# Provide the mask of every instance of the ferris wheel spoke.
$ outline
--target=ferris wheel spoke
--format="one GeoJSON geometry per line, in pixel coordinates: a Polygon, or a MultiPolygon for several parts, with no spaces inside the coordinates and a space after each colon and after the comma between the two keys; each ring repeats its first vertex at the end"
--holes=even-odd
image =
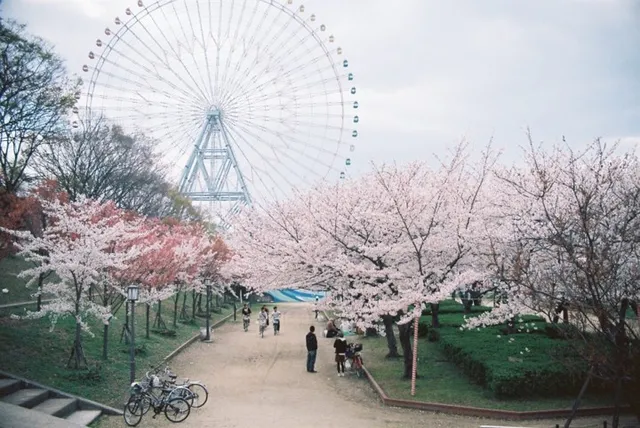
{"type": "MultiPolygon", "coordinates": [[[[251,144],[246,141],[241,135],[231,129],[225,128],[228,132],[229,137],[233,141],[235,149],[237,150],[249,166],[251,175],[250,180],[253,184],[255,182],[255,178],[257,175],[258,180],[270,194],[271,196],[276,197],[277,195],[273,193],[270,185],[263,180],[262,174],[269,177],[269,175],[266,171],[259,167],[258,167],[256,163],[251,161],[243,149],[243,144],[238,143],[238,139],[242,140],[248,147],[252,148],[251,144]]],[[[265,156],[262,156],[262,160],[269,159],[265,156]]]]}
{"type": "MultiPolygon", "coordinates": [[[[323,147],[316,145],[309,144],[309,140],[297,139],[292,137],[293,132],[280,132],[267,127],[254,125],[250,127],[245,124],[236,123],[236,127],[253,136],[258,135],[254,132],[250,131],[251,128],[257,128],[265,134],[269,134],[274,136],[284,143],[288,147],[292,143],[296,145],[307,147],[312,147],[315,151],[329,155],[335,153],[323,147]],[[285,143],[284,138],[289,141],[285,143]]],[[[324,135],[320,141],[327,141],[324,135]]]]}
{"type": "MultiPolygon", "coordinates": [[[[164,65],[164,69],[168,71],[191,91],[191,96],[198,96],[203,94],[197,94],[197,92],[201,92],[195,84],[195,88],[179,74],[175,70],[170,63],[165,49],[152,34],[143,21],[135,17],[136,24],[141,26],[144,31],[155,43],[157,47],[163,54],[166,58],[163,58],[139,36],[134,31],[130,31],[138,42],[144,46],[148,52],[152,54],[164,65]]],[[[172,52],[175,56],[175,60],[182,64],[185,67],[180,58],[173,49],[172,45],[166,37],[164,33],[159,26],[155,19],[151,14],[150,19],[160,31],[160,34],[164,39],[168,46],[172,47],[172,52]]],[[[148,59],[143,54],[138,52],[129,42],[121,38],[118,39],[139,55],[140,58],[148,59]]],[[[162,80],[166,83],[168,79],[162,78],[162,80]]],[[[202,100],[206,99],[206,95],[204,98],[199,98],[202,100]]],[[[160,75],[159,74],[156,69],[156,75],[160,75]]],[[[150,62],[153,66],[154,62],[150,62]]]]}
{"type": "Polygon", "coordinates": [[[216,64],[214,93],[217,97],[219,93],[219,84],[220,62],[221,46],[222,42],[221,37],[222,8],[222,1],[220,1],[219,11],[218,16],[217,39],[216,48],[216,64]]]}
{"type": "MultiPolygon", "coordinates": [[[[280,172],[283,168],[289,170],[287,171],[294,175],[298,182],[301,177],[286,164],[281,162],[275,164],[271,162],[270,157],[265,156],[264,152],[256,150],[253,143],[248,139],[244,138],[241,133],[236,133],[244,142],[247,146],[251,147],[253,151],[261,156],[261,160],[269,164],[270,169],[276,172],[278,176],[284,180],[290,188],[294,188],[295,186],[292,181],[280,172]]],[[[256,141],[262,141],[260,137],[256,135],[256,141]]]]}
{"type": "MultiPolygon", "coordinates": [[[[176,93],[172,94],[160,89],[156,85],[152,86],[153,82],[149,80],[149,76],[145,76],[131,68],[125,66],[121,63],[107,59],[103,62],[110,64],[116,68],[120,69],[126,72],[126,74],[140,78],[141,79],[135,81],[121,75],[106,71],[101,72],[113,78],[128,82],[132,84],[134,88],[146,87],[157,93],[164,93],[169,99],[176,98],[176,93]]],[[[191,98],[189,93],[177,86],[172,82],[167,80],[158,74],[151,70],[141,64],[136,64],[141,68],[157,80],[166,84],[172,89],[176,91],[180,94],[186,97],[191,98]]],[[[124,57],[119,51],[112,50],[121,56],[124,57]]]]}
{"type": "Polygon", "coordinates": [[[213,86],[211,83],[212,79],[211,74],[210,62],[208,56],[208,51],[206,41],[207,37],[205,35],[200,6],[200,2],[196,0],[196,6],[198,17],[198,22],[203,44],[202,45],[202,49],[204,57],[206,70],[207,74],[207,80],[209,83],[208,87],[209,91],[208,93],[212,99],[214,99],[213,86]]]}
{"type": "MultiPolygon", "coordinates": [[[[259,60],[259,56],[255,57],[252,63],[248,64],[246,68],[242,70],[245,72],[241,74],[236,66],[236,75],[238,78],[229,85],[233,88],[239,88],[236,92],[240,95],[245,94],[248,90],[253,89],[258,91],[276,81],[278,75],[274,76],[272,79],[257,86],[252,87],[251,85],[255,85],[262,77],[266,75],[270,68],[274,64],[283,64],[284,59],[290,54],[294,52],[296,48],[302,45],[302,43],[294,45],[294,49],[286,51],[278,56],[271,57],[266,62],[266,66],[261,68],[257,67],[257,61],[259,60]]],[[[306,52],[303,52],[300,56],[288,59],[293,63],[301,59],[306,52]]],[[[286,40],[284,41],[287,42],[292,39],[286,40]]],[[[322,55],[319,56],[321,59],[322,55]]]]}
{"type": "MultiPolygon", "coordinates": [[[[301,39],[292,36],[284,39],[273,51],[280,53],[265,64],[267,65],[262,68],[257,67],[255,62],[259,57],[254,58],[254,62],[243,70],[246,73],[236,73],[240,77],[244,77],[243,81],[255,82],[256,79],[265,74],[266,72],[272,64],[282,64],[285,59],[290,56],[300,48],[306,45],[308,41],[312,41],[314,37],[314,31],[310,30],[306,27],[300,24],[294,36],[298,35],[298,32],[307,32],[301,39]],[[292,41],[294,43],[289,49],[285,49],[285,46],[292,41]]],[[[294,63],[300,59],[300,57],[294,57],[293,59],[289,58],[289,62],[294,63]]],[[[241,82],[234,82],[234,85],[243,86],[241,82]]],[[[299,55],[303,55],[309,52],[307,47],[307,50],[303,52],[299,55]]],[[[238,72],[240,68],[236,67],[236,72],[238,72]]],[[[321,57],[327,55],[323,53],[321,57]]]]}
{"type": "Polygon", "coordinates": [[[140,98],[109,97],[105,97],[101,95],[94,97],[110,102],[108,103],[103,103],[102,106],[104,108],[117,110],[118,109],[122,110],[128,107],[135,108],[143,108],[148,112],[154,111],[161,108],[169,114],[180,114],[185,112],[200,116],[199,111],[192,106],[185,104],[171,104],[164,102],[153,101],[145,99],[142,95],[138,94],[140,98]],[[111,105],[114,101],[119,103],[111,105]]]}
{"type": "MultiPolygon", "coordinates": [[[[231,68],[231,62],[235,52],[236,46],[238,39],[239,29],[243,19],[247,4],[247,0],[243,0],[242,8],[241,9],[238,20],[235,30],[233,38],[231,40],[232,46],[231,51],[227,57],[226,64],[224,68],[224,74],[222,78],[222,82],[226,82],[227,78],[228,72],[231,68]]],[[[231,28],[231,24],[233,21],[233,15],[229,19],[229,24],[227,27],[227,39],[231,28]]],[[[257,8],[257,1],[256,6],[257,8]]]]}
{"type": "MultiPolygon", "coordinates": [[[[285,135],[287,134],[278,133],[277,138],[283,143],[284,147],[280,146],[271,145],[270,148],[292,161],[297,161],[286,151],[291,151],[313,162],[319,163],[328,169],[333,169],[332,164],[325,163],[321,161],[316,157],[310,156],[303,150],[301,150],[290,144],[295,142],[296,146],[301,145],[307,148],[311,146],[307,143],[297,140],[292,140],[284,141],[289,138],[285,135]]],[[[238,128],[242,129],[245,133],[258,140],[258,141],[262,141],[262,140],[258,133],[250,131],[248,128],[240,126],[238,128]]],[[[325,149],[317,150],[319,148],[312,146],[314,151],[324,152],[325,154],[334,155],[334,152],[331,152],[325,149]]],[[[317,174],[318,178],[324,178],[323,174],[317,174]]],[[[264,132],[268,132],[268,129],[259,129],[264,132]]],[[[315,173],[312,169],[308,171],[315,173]]]]}
{"type": "MultiPolygon", "coordinates": [[[[305,98],[311,98],[313,99],[335,94],[342,93],[341,87],[337,87],[330,90],[325,89],[327,83],[334,81],[335,77],[334,76],[313,82],[307,82],[306,84],[298,85],[291,85],[286,89],[279,90],[278,94],[281,98],[285,98],[285,96],[295,95],[304,90],[319,87],[318,92],[309,93],[305,93],[305,98]]],[[[254,106],[259,106],[262,101],[273,99],[267,94],[262,93],[259,97],[255,96],[247,96],[244,101],[254,106]]],[[[229,105],[237,105],[239,100],[234,99],[230,101],[229,105]]]]}
{"type": "MultiPolygon", "coordinates": [[[[201,47],[203,51],[206,55],[206,41],[204,37],[200,40],[196,34],[196,28],[193,22],[192,15],[189,10],[188,4],[187,0],[183,0],[187,18],[191,32],[191,42],[193,43],[190,52],[191,56],[194,61],[195,67],[202,83],[202,86],[207,94],[211,93],[211,79],[205,79],[202,71],[198,65],[198,62],[195,57],[195,52],[196,44],[201,47]]],[[[199,14],[199,2],[196,0],[196,8],[198,12],[198,19],[201,27],[201,18],[199,14]]],[[[180,24],[182,30],[182,22],[177,15],[176,18],[180,24]]],[[[183,31],[186,39],[186,32],[183,31]]],[[[208,63],[206,67],[208,68],[208,63]]]]}
{"type": "MultiPolygon", "coordinates": [[[[289,43],[293,43],[293,47],[299,47],[308,38],[312,37],[312,34],[305,25],[298,25],[294,33],[290,34],[289,37],[284,37],[281,44],[271,50],[275,52],[283,52],[280,57],[275,60],[276,64],[289,53],[293,50],[285,50],[284,47],[289,43]],[[306,32],[306,37],[299,40],[297,36],[299,32],[306,32]]],[[[256,56],[253,62],[244,68],[243,69],[244,73],[240,73],[241,64],[237,64],[235,69],[237,77],[248,77],[248,71],[256,71],[257,67],[255,61],[259,59],[259,56],[256,56]]],[[[287,21],[287,25],[292,22],[297,22],[293,18],[294,14],[287,9],[272,2],[271,6],[279,9],[290,17],[287,21]]],[[[284,36],[285,32],[283,27],[280,27],[280,31],[275,33],[272,40],[265,45],[273,44],[280,36],[284,36]]],[[[242,85],[240,82],[233,82],[232,86],[242,85]]],[[[265,67],[256,74],[260,75],[265,71],[265,67]]],[[[267,62],[267,69],[271,63],[267,62]]]]}
{"type": "MultiPolygon", "coordinates": [[[[253,46],[255,43],[257,34],[261,29],[263,25],[266,21],[272,8],[270,7],[266,7],[262,16],[255,28],[249,39],[247,43],[249,46],[253,46]]],[[[246,49],[245,49],[241,58],[241,62],[249,56],[246,53],[246,49]]],[[[245,40],[243,35],[243,41],[245,40]]],[[[257,48],[257,49],[259,53],[259,48],[257,48]]],[[[238,71],[236,68],[236,73],[238,71]]],[[[233,87],[233,83],[231,87],[233,87]]]]}
{"type": "MultiPolygon", "coordinates": [[[[171,64],[167,64],[167,68],[172,74],[178,78],[188,86],[191,87],[192,83],[195,88],[194,92],[197,92],[203,102],[207,99],[206,94],[196,81],[186,64],[184,62],[180,54],[176,51],[176,47],[171,43],[153,15],[150,15],[150,19],[159,31],[159,33],[173,54],[177,63],[179,63],[192,81],[189,85],[182,76],[176,72],[175,68],[171,64]]],[[[149,29],[147,29],[144,23],[140,23],[145,30],[152,38],[161,51],[165,53],[167,52],[162,46],[158,40],[152,36],[149,29]]],[[[169,22],[163,7],[159,9],[163,15],[165,22],[169,22]]],[[[171,2],[172,6],[176,6],[174,2],[171,2]]]]}
{"type": "MultiPolygon", "coordinates": [[[[271,78],[260,83],[252,87],[248,86],[249,89],[240,89],[236,97],[243,97],[248,96],[250,91],[254,92],[263,90],[271,85],[275,84],[283,79],[283,77],[290,78],[296,75],[296,72],[298,72],[305,69],[305,68],[318,62],[326,55],[324,53],[314,58],[310,61],[302,64],[287,71],[281,74],[275,75],[271,78]]],[[[254,80],[249,83],[256,84],[260,76],[255,76],[254,80]]]]}
{"type": "MultiPolygon", "coordinates": [[[[297,117],[292,120],[288,121],[284,120],[271,120],[274,118],[270,116],[258,116],[258,118],[262,117],[278,123],[283,126],[288,127],[290,132],[297,132],[296,130],[298,126],[313,128],[323,128],[329,130],[342,130],[344,126],[340,125],[323,124],[313,121],[301,120],[297,117]],[[291,127],[291,124],[295,124],[296,128],[291,127]]],[[[238,119],[238,123],[252,123],[256,126],[259,126],[254,122],[254,117],[246,116],[242,116],[242,119],[238,119]]],[[[324,113],[322,117],[327,117],[324,113]]],[[[308,117],[314,117],[312,114],[308,117]]]]}
{"type": "MultiPolygon", "coordinates": [[[[139,91],[141,89],[147,89],[152,93],[161,95],[168,99],[172,99],[176,100],[176,104],[191,104],[188,100],[175,95],[172,97],[170,93],[155,87],[151,86],[151,82],[147,81],[143,84],[140,82],[131,80],[119,75],[115,75],[107,71],[103,71],[102,74],[111,78],[112,79],[120,82],[129,84],[131,86],[124,86],[132,91],[136,91],[138,96],[142,97],[139,91]]],[[[122,90],[123,86],[108,82],[100,82],[94,87],[107,89],[115,91],[122,90]]],[[[102,94],[102,97],[106,98],[106,95],[102,94]]],[[[100,94],[93,94],[98,95],[100,98],[100,94]]]]}

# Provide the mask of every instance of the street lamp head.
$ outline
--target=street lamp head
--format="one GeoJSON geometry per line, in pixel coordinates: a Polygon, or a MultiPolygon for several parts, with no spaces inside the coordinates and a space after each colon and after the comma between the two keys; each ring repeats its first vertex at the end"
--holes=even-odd
{"type": "Polygon", "coordinates": [[[136,285],[129,285],[127,289],[127,298],[131,301],[136,301],[138,300],[139,292],[139,287],[136,285]]]}
{"type": "Polygon", "coordinates": [[[207,287],[211,285],[211,279],[209,278],[205,278],[204,281],[205,286],[207,286],[207,287]]]}

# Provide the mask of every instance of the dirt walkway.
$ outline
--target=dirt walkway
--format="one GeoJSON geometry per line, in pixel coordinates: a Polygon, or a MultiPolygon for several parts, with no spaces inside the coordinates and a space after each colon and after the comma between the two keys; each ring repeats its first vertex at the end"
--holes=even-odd
{"type": "MultiPolygon", "coordinates": [[[[333,361],[332,341],[318,335],[319,352],[315,375],[306,372],[306,354],[304,336],[314,322],[311,307],[304,305],[281,305],[283,315],[281,334],[275,337],[272,330],[262,339],[258,337],[255,318],[248,333],[243,333],[240,321],[228,323],[215,332],[213,344],[196,343],[175,359],[171,368],[180,375],[196,378],[209,386],[210,398],[203,408],[193,410],[183,426],[227,428],[262,427],[294,428],[317,427],[385,428],[451,427],[468,428],[493,424],[485,419],[464,418],[403,409],[382,407],[367,382],[350,377],[337,377],[333,361]]],[[[174,426],[161,415],[154,421],[148,413],[139,426],[174,426]]],[[[109,418],[100,424],[100,428],[123,426],[122,418],[109,418]]],[[[548,422],[533,423],[497,423],[497,425],[520,426],[555,426],[548,422]]],[[[315,327],[320,331],[323,325],[318,322],[315,327]]]]}

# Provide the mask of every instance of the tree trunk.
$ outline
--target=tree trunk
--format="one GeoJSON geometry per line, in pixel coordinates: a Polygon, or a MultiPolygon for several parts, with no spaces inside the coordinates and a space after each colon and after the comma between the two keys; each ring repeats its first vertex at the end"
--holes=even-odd
{"type": "Polygon", "coordinates": [[[201,314],[203,313],[202,304],[202,293],[199,293],[197,297],[198,303],[198,313],[201,314]]]}
{"type": "Polygon", "coordinates": [[[83,350],[81,339],[81,331],[82,327],[80,322],[76,322],[75,335],[74,343],[72,348],[70,357],[67,364],[67,367],[76,369],[85,368],[87,367],[87,362],[83,350]]]}
{"type": "Polygon", "coordinates": [[[146,305],[146,338],[149,339],[150,335],[150,308],[151,306],[148,302],[146,305]]]}
{"type": "Polygon", "coordinates": [[[430,304],[432,315],[431,313],[432,321],[432,327],[434,328],[438,328],[440,327],[439,320],[439,304],[432,304],[434,303],[430,304]]]}
{"type": "Polygon", "coordinates": [[[182,297],[182,305],[180,313],[180,320],[184,321],[188,321],[187,308],[186,301],[188,292],[184,291],[182,297]]]}
{"type": "Polygon", "coordinates": [[[37,288],[38,286],[37,306],[36,311],[39,312],[41,311],[42,301],[42,286],[44,281],[45,275],[44,273],[40,273],[38,277],[38,283],[37,288]]]}
{"type": "Polygon", "coordinates": [[[620,410],[620,406],[622,386],[622,378],[620,375],[616,381],[616,385],[614,397],[614,408],[612,422],[612,428],[619,428],[620,416],[621,411],[620,410]]]}
{"type": "Polygon", "coordinates": [[[591,366],[588,372],[587,377],[572,407],[572,412],[566,421],[565,420],[564,428],[569,428],[571,423],[575,416],[579,407],[581,400],[584,395],[586,391],[590,381],[593,374],[593,366],[591,366]]]}
{"type": "Polygon", "coordinates": [[[103,352],[102,356],[103,360],[107,360],[108,358],[108,340],[109,324],[108,322],[103,325],[103,352]]]}
{"type": "Polygon", "coordinates": [[[389,351],[385,358],[399,358],[400,354],[398,353],[397,344],[394,328],[394,317],[389,315],[382,316],[382,318],[385,329],[385,333],[387,342],[388,349],[389,351]]]}
{"type": "Polygon", "coordinates": [[[162,307],[162,301],[158,301],[158,306],[155,319],[154,322],[154,328],[156,328],[160,330],[166,330],[166,325],[162,317],[161,309],[162,307]]]}
{"type": "Polygon", "coordinates": [[[191,317],[194,321],[196,318],[196,301],[197,295],[195,290],[196,289],[192,290],[192,300],[191,309],[192,309],[191,317]]]}
{"type": "Polygon", "coordinates": [[[180,292],[178,291],[175,296],[174,301],[174,306],[173,323],[173,327],[176,328],[177,328],[177,319],[179,300],[180,292]]]}
{"type": "Polygon", "coordinates": [[[129,311],[128,306],[125,301],[125,322],[122,330],[120,342],[124,340],[125,344],[129,344],[130,337],[129,326],[129,311]]]}
{"type": "Polygon", "coordinates": [[[410,327],[411,323],[406,323],[404,324],[398,325],[399,333],[399,338],[401,346],[403,351],[404,361],[404,368],[403,379],[411,379],[412,371],[412,357],[411,334],[411,329],[410,327]]]}

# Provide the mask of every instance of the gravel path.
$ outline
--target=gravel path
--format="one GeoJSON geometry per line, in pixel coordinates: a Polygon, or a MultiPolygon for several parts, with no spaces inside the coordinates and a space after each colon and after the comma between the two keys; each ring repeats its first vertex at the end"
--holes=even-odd
{"type": "MultiPolygon", "coordinates": [[[[456,427],[465,428],[493,425],[550,427],[561,421],[542,421],[530,423],[499,422],[482,419],[457,417],[404,409],[383,407],[366,381],[349,377],[337,377],[333,361],[332,340],[324,339],[318,333],[319,349],[315,375],[306,372],[306,354],[304,337],[310,325],[314,323],[311,307],[304,305],[281,305],[282,321],[281,334],[274,337],[272,329],[263,339],[258,337],[255,317],[248,333],[243,332],[240,320],[226,324],[214,332],[214,343],[198,343],[193,345],[175,359],[171,367],[178,374],[203,381],[210,390],[209,400],[202,409],[194,409],[183,426],[227,428],[262,427],[294,428],[317,427],[380,428],[456,427]]],[[[139,426],[174,426],[160,414],[154,421],[148,413],[139,426]]],[[[100,428],[125,426],[122,418],[107,418],[100,424],[100,428]]],[[[322,323],[315,323],[317,331],[322,331],[322,323]]],[[[582,421],[574,426],[590,426],[582,421]]]]}

